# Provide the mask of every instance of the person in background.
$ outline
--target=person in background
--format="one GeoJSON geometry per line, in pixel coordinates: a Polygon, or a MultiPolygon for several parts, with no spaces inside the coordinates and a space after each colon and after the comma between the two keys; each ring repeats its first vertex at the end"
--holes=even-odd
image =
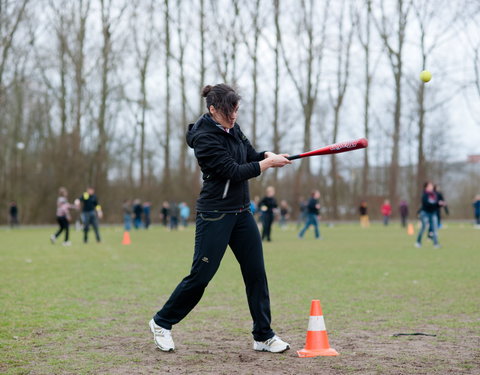
{"type": "Polygon", "coordinates": [[[480,194],[478,194],[475,196],[472,206],[473,204],[475,222],[476,228],[480,229],[480,194]]]}
{"type": "Polygon", "coordinates": [[[97,196],[95,194],[95,189],[92,187],[88,187],[81,197],[75,200],[75,204],[79,209],[81,206],[82,212],[82,220],[84,227],[84,243],[88,243],[88,234],[90,225],[93,227],[95,234],[97,242],[101,242],[99,231],[98,219],[101,219],[103,216],[103,212],[101,207],[99,204],[97,196]]]}
{"type": "Polygon", "coordinates": [[[133,213],[134,217],[133,221],[135,229],[139,229],[142,225],[142,218],[143,210],[142,205],[140,199],[135,199],[133,203],[133,213]]]}
{"type": "Polygon", "coordinates": [[[253,200],[250,200],[250,210],[253,216],[255,217],[257,212],[257,205],[255,201],[255,200],[251,199],[253,200]]]}
{"type": "Polygon", "coordinates": [[[439,200],[438,195],[434,190],[434,186],[432,182],[426,182],[424,185],[424,190],[422,196],[420,212],[420,218],[422,225],[417,237],[417,240],[415,244],[417,248],[421,247],[422,236],[425,231],[429,227],[431,231],[431,238],[433,241],[435,248],[440,248],[438,237],[438,216],[437,211],[440,207],[444,205],[443,201],[439,200]]]}
{"type": "Polygon", "coordinates": [[[64,187],[60,187],[59,189],[56,207],[56,218],[59,225],[59,229],[56,233],[51,235],[50,239],[53,245],[64,230],[65,232],[64,242],[61,244],[64,246],[71,246],[71,242],[69,240],[69,225],[71,218],[69,211],[70,208],[76,208],[76,205],[71,205],[68,201],[68,190],[64,187]]]}
{"type": "Polygon", "coordinates": [[[298,203],[299,212],[297,220],[297,229],[301,228],[300,227],[305,225],[307,218],[307,203],[308,203],[304,198],[303,196],[300,196],[298,203]]]}
{"type": "Polygon", "coordinates": [[[360,220],[360,224],[362,228],[369,228],[368,206],[366,201],[362,201],[359,207],[360,220]]]}
{"type": "Polygon", "coordinates": [[[280,219],[279,224],[280,228],[285,229],[287,225],[287,221],[289,218],[290,209],[288,204],[286,200],[281,200],[280,205],[280,219]]]}
{"type": "Polygon", "coordinates": [[[437,183],[434,187],[434,190],[437,194],[439,201],[443,201],[444,203],[437,211],[438,225],[438,229],[442,228],[442,224],[441,209],[443,207],[444,210],[447,215],[449,215],[449,209],[444,197],[443,193],[441,192],[440,187],[437,183]]]}
{"type": "Polygon", "coordinates": [[[401,226],[405,228],[407,224],[408,217],[409,211],[407,202],[404,200],[403,200],[400,202],[399,209],[401,220],[401,226]]]}
{"type": "Polygon", "coordinates": [[[185,229],[188,225],[188,220],[190,216],[190,209],[186,202],[181,202],[180,205],[180,216],[182,225],[185,229]]]}
{"type": "Polygon", "coordinates": [[[269,243],[271,240],[271,230],[272,224],[274,220],[274,211],[277,207],[277,203],[275,197],[275,189],[272,185],[266,188],[266,195],[259,203],[260,210],[262,213],[262,226],[263,224],[262,233],[262,240],[266,239],[269,243]]]}
{"type": "Polygon", "coordinates": [[[318,224],[318,220],[320,212],[320,205],[319,200],[321,196],[319,190],[315,190],[311,192],[311,197],[307,204],[307,219],[304,228],[299,232],[298,237],[303,238],[306,231],[310,225],[314,225],[315,237],[316,239],[320,239],[320,233],[318,224]]]}
{"type": "Polygon", "coordinates": [[[144,227],[146,229],[148,229],[151,223],[151,202],[147,201],[143,203],[143,209],[144,227]]]}
{"type": "Polygon", "coordinates": [[[168,201],[164,201],[162,204],[161,212],[160,216],[161,214],[162,225],[167,228],[169,223],[170,207],[169,203],[168,201]]]}
{"type": "Polygon", "coordinates": [[[383,218],[383,222],[384,226],[388,226],[390,217],[392,212],[392,208],[389,200],[387,199],[386,199],[381,207],[381,211],[383,218]]]}
{"type": "Polygon", "coordinates": [[[256,195],[251,203],[251,207],[254,206],[255,211],[252,211],[252,215],[253,215],[259,227],[262,221],[262,213],[259,206],[260,198],[260,197],[256,195]]]}
{"type": "Polygon", "coordinates": [[[132,207],[132,203],[130,199],[125,199],[122,206],[123,214],[124,225],[124,229],[125,231],[129,231],[131,230],[132,220],[132,214],[133,212],[132,207]]]}
{"type": "Polygon", "coordinates": [[[177,230],[178,228],[178,223],[180,214],[180,210],[178,204],[175,202],[171,202],[169,206],[170,206],[170,230],[177,230]]]}
{"type": "Polygon", "coordinates": [[[9,210],[9,217],[10,227],[13,229],[16,225],[17,227],[19,226],[18,213],[18,207],[15,201],[11,201],[10,203],[9,210]]]}

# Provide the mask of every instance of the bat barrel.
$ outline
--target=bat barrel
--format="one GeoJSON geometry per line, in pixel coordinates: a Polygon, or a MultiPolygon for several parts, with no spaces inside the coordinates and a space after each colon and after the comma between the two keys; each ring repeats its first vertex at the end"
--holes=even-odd
{"type": "Polygon", "coordinates": [[[323,148],[311,151],[296,155],[290,156],[286,159],[293,160],[306,157],[321,155],[324,155],[340,153],[351,151],[368,147],[368,140],[365,138],[358,139],[344,142],[341,142],[324,147],[323,148]]]}

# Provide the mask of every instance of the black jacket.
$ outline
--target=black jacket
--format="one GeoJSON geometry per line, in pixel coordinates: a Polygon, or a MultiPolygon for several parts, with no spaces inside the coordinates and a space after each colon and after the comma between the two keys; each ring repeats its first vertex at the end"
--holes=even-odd
{"type": "Polygon", "coordinates": [[[313,198],[310,198],[308,202],[307,209],[308,214],[320,215],[319,214],[319,209],[317,208],[318,202],[319,204],[318,200],[312,197],[313,198]]]}
{"type": "Polygon", "coordinates": [[[436,212],[439,208],[439,200],[438,195],[435,191],[430,192],[424,191],[422,196],[422,200],[421,211],[427,212],[428,213],[432,213],[436,212]]]}
{"type": "Polygon", "coordinates": [[[277,203],[275,198],[271,197],[264,197],[258,204],[263,214],[268,214],[273,215],[273,209],[277,207],[277,203]]]}
{"type": "Polygon", "coordinates": [[[89,212],[94,211],[96,207],[99,203],[97,198],[95,194],[89,195],[86,191],[79,199],[82,204],[82,212],[89,212]]]}
{"type": "Polygon", "coordinates": [[[220,129],[208,113],[199,118],[195,124],[190,124],[186,137],[187,143],[194,151],[203,175],[203,186],[197,201],[196,209],[201,212],[210,211],[237,212],[249,209],[250,203],[248,180],[261,174],[259,162],[264,159],[264,152],[257,153],[240,129],[239,125],[236,123],[229,133],[220,129]]]}

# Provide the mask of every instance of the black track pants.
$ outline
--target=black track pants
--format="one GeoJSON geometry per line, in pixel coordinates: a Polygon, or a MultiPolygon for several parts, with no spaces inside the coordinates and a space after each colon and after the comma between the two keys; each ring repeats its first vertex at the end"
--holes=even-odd
{"type": "Polygon", "coordinates": [[[166,329],[171,329],[172,325],[181,321],[196,305],[200,301],[205,289],[219,267],[222,258],[228,245],[230,246],[240,266],[245,285],[249,308],[253,321],[253,335],[255,340],[264,341],[274,336],[270,324],[271,320],[269,295],[264,263],[262,245],[258,228],[253,216],[249,211],[236,214],[214,213],[197,213],[194,257],[190,274],[181,281],[163,307],[154,317],[156,324],[166,329]]]}
{"type": "Polygon", "coordinates": [[[262,225],[263,223],[262,236],[262,240],[265,239],[268,241],[271,241],[271,229],[274,217],[273,218],[273,213],[265,212],[263,215],[263,220],[262,225]]]}
{"type": "Polygon", "coordinates": [[[59,225],[59,229],[55,234],[55,238],[58,238],[62,232],[63,231],[65,230],[65,240],[63,241],[67,242],[69,239],[69,223],[68,219],[64,216],[60,217],[61,216],[57,216],[57,221],[59,225]]]}

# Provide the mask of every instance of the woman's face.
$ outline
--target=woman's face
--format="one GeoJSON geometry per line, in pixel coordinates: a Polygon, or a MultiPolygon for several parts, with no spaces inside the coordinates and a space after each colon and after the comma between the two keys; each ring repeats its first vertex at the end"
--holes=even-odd
{"type": "Polygon", "coordinates": [[[217,111],[213,105],[211,105],[210,108],[210,112],[214,120],[222,126],[222,127],[230,129],[233,128],[237,118],[239,107],[239,105],[236,106],[233,111],[229,116],[225,115],[222,111],[218,110],[217,111]]]}
{"type": "Polygon", "coordinates": [[[432,183],[428,183],[425,188],[425,192],[426,191],[430,192],[433,191],[433,185],[432,183]]]}

